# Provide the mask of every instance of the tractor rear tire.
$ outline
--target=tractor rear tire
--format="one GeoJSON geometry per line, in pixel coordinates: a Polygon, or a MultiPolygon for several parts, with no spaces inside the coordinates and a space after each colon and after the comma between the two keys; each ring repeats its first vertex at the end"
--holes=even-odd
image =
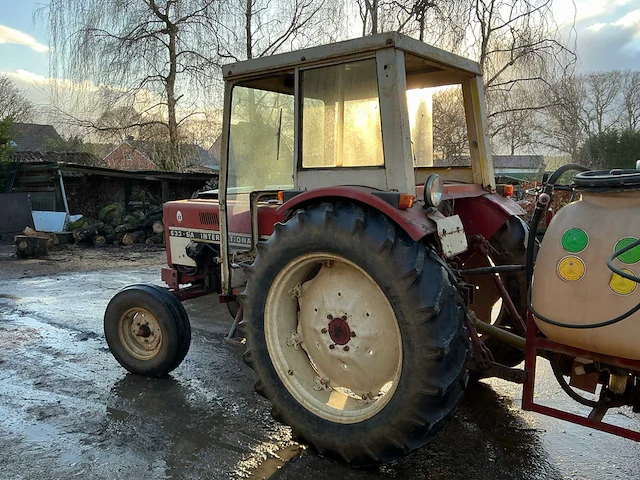
{"type": "Polygon", "coordinates": [[[188,316],[181,302],[166,289],[152,284],[138,284],[126,287],[116,294],[108,304],[104,318],[104,326],[105,336],[110,350],[118,362],[131,373],[155,377],[166,375],[180,365],[189,350],[191,339],[191,331],[188,316]]]}
{"type": "Polygon", "coordinates": [[[244,319],[240,326],[248,344],[244,360],[257,373],[256,391],[271,401],[273,418],[292,427],[295,438],[312,444],[320,454],[337,457],[353,465],[373,465],[397,459],[433,440],[453,416],[466,388],[468,374],[465,365],[469,348],[468,335],[463,323],[463,313],[456,300],[455,291],[439,258],[429,247],[414,241],[384,215],[352,204],[325,203],[298,210],[283,224],[277,224],[269,241],[258,243],[258,255],[252,266],[246,268],[248,283],[239,299],[244,309],[244,319]],[[377,370],[391,371],[388,391],[374,389],[361,397],[355,384],[378,378],[377,370]],[[343,302],[345,307],[340,313],[326,315],[328,306],[343,302]],[[322,377],[322,366],[338,372],[335,376],[322,377]],[[308,287],[324,278],[333,279],[319,288],[308,287]],[[362,278],[362,284],[348,283],[346,278],[362,278]],[[395,365],[379,359],[401,359],[395,365]],[[388,340],[372,347],[381,336],[388,340]],[[346,379],[354,380],[352,384],[335,382],[346,379]],[[386,326],[371,331],[371,325],[382,325],[386,326]],[[394,345],[399,351],[399,357],[394,356],[394,345]],[[289,333],[286,322],[294,325],[289,333]],[[323,321],[330,325],[320,330],[323,321]],[[374,303],[383,307],[369,309],[374,303]],[[290,338],[278,337],[277,331],[290,338]],[[375,295],[357,294],[367,291],[375,295]]]}

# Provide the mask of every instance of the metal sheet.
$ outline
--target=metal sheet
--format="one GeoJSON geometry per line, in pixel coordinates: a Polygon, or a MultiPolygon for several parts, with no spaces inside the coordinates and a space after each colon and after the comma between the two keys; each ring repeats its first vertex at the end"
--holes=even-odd
{"type": "Polygon", "coordinates": [[[68,214],[65,212],[39,211],[33,211],[33,221],[35,225],[35,229],[38,231],[47,232],[63,232],[67,219],[68,214]]]}
{"type": "Polygon", "coordinates": [[[24,231],[25,227],[34,227],[34,223],[31,212],[31,206],[28,193],[12,193],[10,194],[0,194],[0,234],[5,234],[18,233],[24,231]]]}

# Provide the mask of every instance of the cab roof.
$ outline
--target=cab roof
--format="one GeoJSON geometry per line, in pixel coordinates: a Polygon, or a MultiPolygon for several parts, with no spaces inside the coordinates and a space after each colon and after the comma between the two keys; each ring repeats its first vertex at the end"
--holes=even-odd
{"type": "Polygon", "coordinates": [[[450,78],[465,78],[482,75],[479,64],[471,60],[437,48],[397,32],[388,32],[320,46],[295,51],[233,63],[223,67],[223,77],[228,81],[234,81],[293,69],[297,67],[306,67],[329,62],[334,62],[372,55],[375,51],[392,47],[404,52],[407,75],[437,74],[441,73],[450,78]]]}

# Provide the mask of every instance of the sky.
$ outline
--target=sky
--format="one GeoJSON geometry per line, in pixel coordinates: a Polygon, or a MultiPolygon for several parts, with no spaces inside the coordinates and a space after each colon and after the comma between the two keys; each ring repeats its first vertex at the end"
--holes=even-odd
{"type": "MultiPolygon", "coordinates": [[[[631,69],[640,70],[640,0],[555,0],[553,9],[556,22],[564,28],[564,33],[578,39],[579,69],[583,71],[621,69],[631,69]],[[575,27],[571,27],[575,19],[575,27]]],[[[46,4],[47,0],[0,0],[0,73],[9,76],[27,95],[35,104],[48,104],[47,86],[49,79],[48,41],[45,27],[42,20],[34,22],[34,12],[46,4]]]]}

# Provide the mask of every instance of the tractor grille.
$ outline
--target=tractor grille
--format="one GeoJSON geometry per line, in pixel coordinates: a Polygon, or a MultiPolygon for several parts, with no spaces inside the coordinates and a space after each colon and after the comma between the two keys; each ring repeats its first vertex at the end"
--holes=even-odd
{"type": "Polygon", "coordinates": [[[199,213],[200,223],[204,225],[219,225],[219,217],[218,213],[200,212],[199,213]]]}

